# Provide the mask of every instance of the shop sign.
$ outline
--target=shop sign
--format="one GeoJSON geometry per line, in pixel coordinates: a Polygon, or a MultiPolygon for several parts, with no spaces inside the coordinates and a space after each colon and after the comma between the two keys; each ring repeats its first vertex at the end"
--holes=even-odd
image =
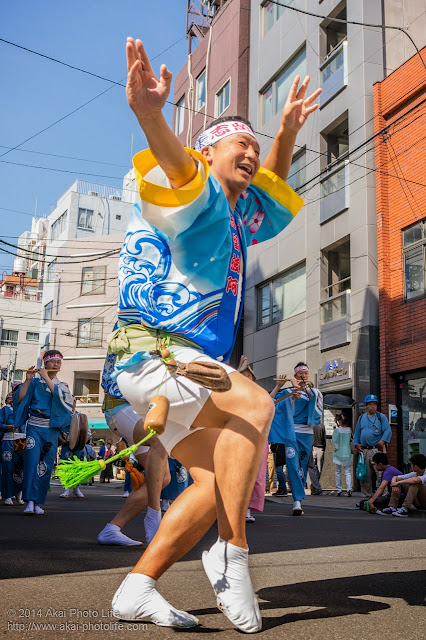
{"type": "Polygon", "coordinates": [[[350,362],[344,361],[340,358],[326,362],[322,368],[318,370],[318,388],[334,383],[339,383],[346,380],[350,381],[352,376],[351,369],[352,371],[352,366],[350,362]]]}

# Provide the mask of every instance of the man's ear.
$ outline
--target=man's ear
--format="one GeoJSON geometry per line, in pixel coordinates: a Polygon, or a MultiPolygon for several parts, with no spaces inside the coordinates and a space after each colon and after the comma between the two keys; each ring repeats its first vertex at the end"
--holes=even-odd
{"type": "Polygon", "coordinates": [[[206,159],[210,167],[213,161],[213,155],[212,146],[206,146],[201,149],[202,156],[203,155],[206,159]]]}

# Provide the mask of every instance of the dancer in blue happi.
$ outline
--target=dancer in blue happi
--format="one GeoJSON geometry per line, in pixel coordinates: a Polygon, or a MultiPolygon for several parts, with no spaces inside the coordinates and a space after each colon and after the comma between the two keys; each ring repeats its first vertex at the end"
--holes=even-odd
{"type": "Polygon", "coordinates": [[[15,428],[19,429],[26,424],[26,432],[27,436],[25,449],[24,464],[23,499],[28,503],[23,514],[30,515],[41,515],[45,513],[40,505],[44,504],[49,487],[51,475],[58,447],[59,430],[69,426],[73,405],[73,398],[67,384],[58,380],[57,374],[60,370],[63,356],[58,350],[48,350],[43,357],[44,368],[36,370],[32,368],[27,373],[25,382],[15,391],[14,398],[15,428]],[[40,378],[34,376],[39,372],[40,378]]]}
{"type": "Polygon", "coordinates": [[[261,630],[261,616],[249,575],[246,530],[246,514],[273,414],[273,406],[268,393],[225,363],[232,352],[244,302],[248,246],[267,241],[283,231],[304,203],[285,181],[290,169],[297,134],[317,105],[313,104],[320,90],[305,98],[310,78],[296,77],[290,89],[277,134],[261,168],[260,161],[261,147],[249,122],[239,115],[224,116],[213,122],[200,134],[193,149],[186,148],[168,126],[162,112],[170,90],[172,75],[163,64],[157,79],[141,41],[127,40],[128,77],[126,95],[150,146],[134,158],[135,175],[141,202],[134,207],[119,261],[119,320],[128,325],[120,327],[109,340],[109,352],[117,353],[116,380],[121,393],[140,417],[146,414],[152,398],[161,393],[169,400],[169,409],[164,432],[157,437],[168,453],[184,465],[195,481],[173,503],[161,521],[158,532],[131,573],[125,579],[113,598],[114,616],[129,620],[149,619],[160,626],[189,627],[199,624],[196,616],[174,608],[156,591],[156,581],[197,543],[217,518],[219,538],[201,560],[220,608],[236,627],[249,634],[261,630]],[[213,371],[231,384],[226,392],[214,384],[206,388],[207,371],[213,371]],[[172,360],[200,373],[199,379],[175,375],[172,360]]]}
{"type": "Polygon", "coordinates": [[[24,504],[22,497],[23,465],[23,443],[25,439],[25,434],[15,430],[12,404],[13,398],[13,393],[8,393],[5,400],[5,404],[0,411],[0,429],[1,451],[1,493],[5,506],[14,506],[13,498],[16,498],[18,504],[24,504]]]}
{"type": "Polygon", "coordinates": [[[313,427],[321,423],[323,408],[323,397],[321,392],[308,384],[309,376],[309,369],[305,362],[299,362],[294,369],[294,376],[296,383],[300,385],[302,389],[302,394],[294,401],[294,412],[293,419],[301,471],[303,472],[302,480],[306,486],[309,459],[312,451],[313,441],[313,427]]]}
{"type": "Polygon", "coordinates": [[[274,401],[275,405],[275,413],[269,434],[268,441],[285,445],[285,449],[287,474],[291,489],[293,500],[293,516],[300,516],[304,514],[301,503],[305,496],[303,473],[300,466],[298,447],[296,439],[294,420],[293,418],[295,402],[301,397],[302,393],[301,389],[297,388],[297,384],[294,380],[295,386],[291,388],[282,389],[285,382],[285,378],[278,380],[276,386],[270,394],[274,401]]]}

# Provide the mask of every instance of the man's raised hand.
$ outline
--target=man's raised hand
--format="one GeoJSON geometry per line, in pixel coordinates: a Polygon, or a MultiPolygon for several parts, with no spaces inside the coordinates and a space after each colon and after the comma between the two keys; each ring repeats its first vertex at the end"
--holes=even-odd
{"type": "Polygon", "coordinates": [[[126,94],[129,105],[134,112],[138,119],[140,121],[160,113],[165,104],[170,91],[172,77],[172,73],[167,69],[166,65],[162,65],[160,69],[160,78],[157,78],[153,71],[148,57],[141,41],[127,38],[126,50],[128,73],[126,89],[126,94]]]}
{"type": "Polygon", "coordinates": [[[318,108],[319,104],[312,104],[320,94],[322,90],[319,88],[305,100],[305,95],[311,78],[307,75],[299,89],[300,76],[296,76],[294,80],[283,109],[282,124],[286,131],[297,134],[305,123],[310,114],[318,108]]]}

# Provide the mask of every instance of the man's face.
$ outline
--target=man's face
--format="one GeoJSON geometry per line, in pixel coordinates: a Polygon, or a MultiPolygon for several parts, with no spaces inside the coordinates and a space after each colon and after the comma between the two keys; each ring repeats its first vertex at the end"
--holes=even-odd
{"type": "Polygon", "coordinates": [[[370,415],[374,414],[377,410],[377,403],[375,402],[370,402],[366,404],[366,409],[368,414],[370,415]]]}
{"type": "Polygon", "coordinates": [[[48,361],[44,363],[46,369],[58,371],[61,369],[61,358],[53,358],[48,360],[48,361]]]}
{"type": "Polygon", "coordinates": [[[210,166],[212,173],[221,184],[229,189],[231,193],[237,193],[241,194],[252,182],[260,166],[260,148],[258,143],[251,135],[241,132],[225,137],[213,146],[203,147],[202,152],[210,166]]]}
{"type": "Polygon", "coordinates": [[[308,380],[309,374],[309,370],[305,369],[302,369],[295,374],[295,378],[299,380],[306,381],[308,380]]]}

